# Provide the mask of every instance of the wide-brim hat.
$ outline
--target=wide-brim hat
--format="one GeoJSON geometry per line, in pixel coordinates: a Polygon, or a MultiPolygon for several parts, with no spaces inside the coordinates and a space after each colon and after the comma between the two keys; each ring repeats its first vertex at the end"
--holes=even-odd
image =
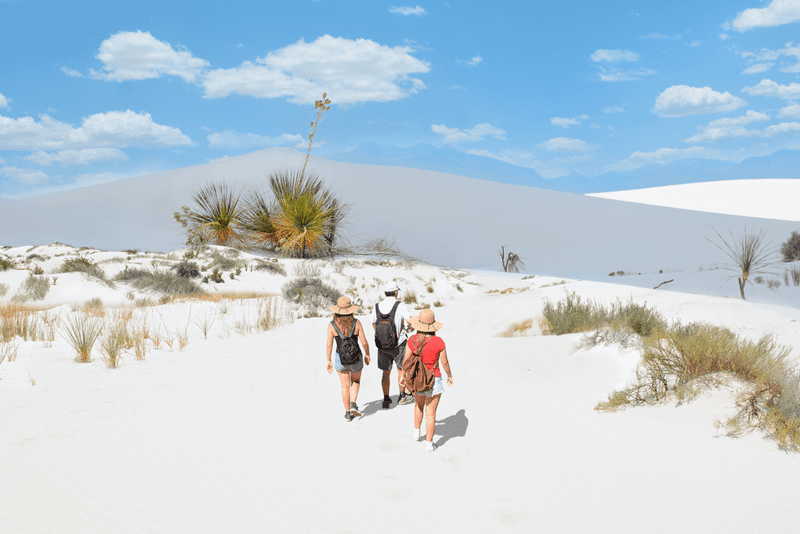
{"type": "Polygon", "coordinates": [[[433,310],[429,309],[423,309],[418,317],[410,317],[409,322],[413,328],[419,332],[433,332],[437,331],[443,327],[442,323],[435,320],[435,316],[433,310]]]}
{"type": "Polygon", "coordinates": [[[352,305],[350,298],[346,296],[340,296],[335,305],[330,307],[333,312],[339,315],[349,315],[354,314],[359,307],[358,305],[352,305]]]}

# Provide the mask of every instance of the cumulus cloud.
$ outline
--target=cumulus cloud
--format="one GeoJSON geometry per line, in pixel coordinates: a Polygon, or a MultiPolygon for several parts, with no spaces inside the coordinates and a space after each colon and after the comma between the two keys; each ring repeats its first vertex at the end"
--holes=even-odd
{"type": "Polygon", "coordinates": [[[795,99],[800,98],[800,83],[793,82],[787,85],[782,85],[769,79],[765,79],[755,86],[750,87],[746,87],[741,91],[752,95],[777,97],[785,99],[795,99]]]}
{"type": "Polygon", "coordinates": [[[740,117],[734,118],[723,118],[712,121],[707,125],[698,127],[698,133],[684,141],[690,143],[710,142],[736,138],[761,136],[762,132],[758,130],[748,130],[745,125],[755,122],[764,122],[769,120],[769,116],[765,113],[755,112],[749,109],[746,114],[740,117]]]}
{"type": "Polygon", "coordinates": [[[796,133],[800,131],[800,123],[796,122],[786,122],[770,126],[764,129],[762,133],[762,137],[772,138],[796,133]]]}
{"type": "Polygon", "coordinates": [[[679,117],[697,114],[712,113],[723,113],[732,111],[746,105],[746,101],[727,92],[721,93],[715,91],[708,87],[697,88],[684,85],[676,85],[668,88],[657,97],[652,112],[662,117],[679,117]]]}
{"type": "Polygon", "coordinates": [[[48,180],[48,176],[43,171],[39,170],[13,167],[0,167],[0,176],[6,176],[17,182],[24,184],[35,184],[44,182],[48,180]]]}
{"type": "Polygon", "coordinates": [[[800,46],[794,46],[793,42],[786,42],[784,47],[776,50],[772,50],[765,48],[754,52],[750,51],[741,51],[736,53],[746,60],[751,64],[743,72],[743,74],[757,73],[766,71],[773,67],[780,58],[791,58],[792,62],[782,61],[780,71],[790,73],[796,73],[800,72],[800,46]]]}
{"type": "Polygon", "coordinates": [[[549,152],[570,153],[579,153],[593,151],[600,147],[589,144],[582,140],[574,138],[557,137],[536,145],[537,147],[545,149],[549,152]]]}
{"type": "Polygon", "coordinates": [[[30,160],[40,165],[50,165],[54,163],[59,163],[63,166],[74,164],[81,165],[86,165],[98,161],[127,160],[129,159],[125,153],[115,148],[90,148],[92,149],[70,150],[64,150],[49,153],[41,150],[37,151],[32,154],[25,157],[26,160],[30,160]]]}
{"type": "Polygon", "coordinates": [[[1,94],[0,95],[0,108],[3,108],[8,107],[8,102],[9,102],[7,98],[1,94]]]}
{"type": "Polygon", "coordinates": [[[476,55],[467,62],[469,65],[476,66],[481,63],[483,59],[480,55],[476,55]]]}
{"type": "Polygon", "coordinates": [[[625,109],[619,106],[609,105],[604,108],[603,113],[606,114],[612,114],[625,113],[625,109]]]}
{"type": "Polygon", "coordinates": [[[638,61],[640,55],[629,50],[623,50],[617,49],[611,50],[599,49],[590,55],[590,59],[595,62],[607,62],[611,63],[626,62],[631,62],[638,61]]]}
{"type": "Polygon", "coordinates": [[[159,41],[148,32],[119,32],[101,43],[100,50],[96,57],[104,64],[102,72],[90,71],[93,77],[109,81],[141,80],[160,77],[164,75],[178,76],[189,82],[195,82],[209,64],[206,60],[194,57],[191,53],[183,49],[175,50],[170,43],[159,41]]]}
{"type": "Polygon", "coordinates": [[[777,115],[778,118],[800,118],[800,104],[796,103],[792,103],[792,104],[780,109],[777,115]]]}
{"type": "Polygon", "coordinates": [[[444,125],[431,125],[431,130],[436,134],[442,136],[444,142],[454,144],[468,142],[475,142],[483,140],[487,137],[503,140],[506,139],[506,132],[499,128],[495,127],[488,123],[482,123],[464,131],[457,128],[450,128],[444,125]]]}
{"type": "Polygon", "coordinates": [[[585,114],[578,117],[572,118],[567,118],[555,117],[551,118],[551,124],[562,127],[568,128],[572,126],[580,125],[582,120],[585,120],[591,118],[585,114]]]}
{"type": "Polygon", "coordinates": [[[399,7],[391,6],[388,11],[395,14],[400,14],[405,16],[414,15],[418,17],[422,15],[426,14],[426,10],[418,5],[415,7],[406,6],[404,7],[399,7]]]}
{"type": "Polygon", "coordinates": [[[121,148],[130,146],[149,147],[165,147],[188,146],[193,144],[190,138],[181,133],[179,129],[155,123],[149,113],[138,113],[129,110],[94,114],[84,119],[81,126],[76,128],[69,124],[58,121],[47,115],[41,115],[38,123],[32,116],[15,119],[0,116],[0,149],[11,150],[62,150],[110,147],[121,148]]]}
{"type": "Polygon", "coordinates": [[[290,146],[297,148],[304,148],[306,145],[306,140],[301,135],[295,134],[283,134],[277,137],[269,137],[251,133],[244,134],[231,130],[223,132],[215,132],[208,135],[207,139],[211,148],[229,149],[229,150],[259,147],[262,148],[267,147],[290,146]]]}
{"type": "Polygon", "coordinates": [[[367,39],[352,40],[325,35],[310,43],[301,40],[253,62],[246,61],[238,68],[210,70],[202,82],[207,98],[225,97],[233,93],[265,98],[288,97],[291,102],[301,104],[313,103],[326,91],[337,104],[374,101],[383,102],[404,98],[425,88],[424,82],[409,75],[429,72],[429,64],[412,56],[413,49],[406,46],[388,47],[367,39]]]}
{"type": "Polygon", "coordinates": [[[739,13],[730,25],[734,29],[741,32],[758,27],[769,27],[782,25],[800,20],[800,0],[773,0],[770,4],[763,8],[755,8],[747,9],[739,13]]]}
{"type": "Polygon", "coordinates": [[[693,146],[685,149],[666,148],[662,148],[652,152],[642,152],[638,151],[633,153],[627,159],[633,162],[642,164],[651,163],[665,163],[690,157],[696,157],[705,152],[704,148],[697,146],[693,146]]]}
{"type": "Polygon", "coordinates": [[[66,67],[61,67],[62,72],[64,72],[67,76],[72,77],[76,77],[83,78],[84,76],[83,74],[78,71],[77,70],[66,67]]]}

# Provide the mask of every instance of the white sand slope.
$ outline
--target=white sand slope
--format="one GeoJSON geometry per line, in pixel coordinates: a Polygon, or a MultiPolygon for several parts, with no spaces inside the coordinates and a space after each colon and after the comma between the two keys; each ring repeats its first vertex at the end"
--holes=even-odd
{"type": "MultiPolygon", "coordinates": [[[[607,303],[628,297],[658,309],[669,319],[702,320],[724,325],[748,339],[771,333],[793,348],[792,361],[800,360],[800,310],[703,295],[549,277],[449,270],[426,266],[377,266],[354,262],[338,266],[315,261],[299,268],[316,269],[327,282],[348,290],[367,307],[378,300],[381,282],[393,279],[434,308],[451,361],[455,385],[445,390],[437,416],[436,451],[430,454],[411,440],[412,406],[381,407],[380,374],[374,362],[364,370],[359,403],[365,415],[348,424],[342,416],[338,377],[325,373],[325,330],[328,317],[297,319],[269,332],[247,331],[241,326],[254,321],[253,301],[188,302],[136,309],[137,317],[166,332],[187,329],[190,343],[183,350],[150,344],[144,362],[127,353],[122,368],[107,370],[96,351],[92,363],[78,364],[66,342],[58,335],[52,345],[18,339],[18,357],[0,365],[0,533],[151,533],[284,532],[399,533],[422,529],[450,532],[669,533],[675,532],[788,533],[800,530],[800,504],[797,498],[800,462],[758,432],[734,440],[718,432],[713,424],[734,412],[734,395],[727,389],[714,390],[687,404],[638,407],[608,414],[592,409],[612,390],[627,384],[639,359],[638,351],[613,345],[577,350],[578,335],[498,338],[511,323],[540,316],[544,299],[559,300],[566,290],[607,303]],[[214,320],[206,340],[197,322],[214,320]]],[[[102,289],[106,304],[123,303],[130,288],[120,283],[114,290],[79,275],[58,281],[44,302],[54,306],[64,295],[83,303],[102,289]]],[[[282,261],[288,276],[246,271],[223,289],[274,291],[298,272],[298,261],[282,261]]],[[[82,251],[110,262],[102,265],[110,274],[128,264],[144,266],[157,259],[141,254],[123,262],[110,261],[126,254],[82,251]]],[[[4,303],[15,293],[22,271],[0,271],[0,282],[10,285],[4,303]]],[[[57,248],[39,247],[32,251],[47,259],[57,248]]],[[[52,268],[75,250],[43,261],[52,268]]],[[[3,251],[24,259],[28,246],[3,251]]],[[[73,312],[65,305],[50,310],[65,317],[73,312]]],[[[171,261],[159,257],[161,270],[171,261]]],[[[787,295],[800,289],[785,286],[787,295]]]]}
{"type": "Polygon", "coordinates": [[[797,201],[800,197],[800,179],[750,179],[686,184],[624,191],[588,194],[589,196],[657,206],[758,218],[791,221],[800,221],[800,206],[797,201]]]}

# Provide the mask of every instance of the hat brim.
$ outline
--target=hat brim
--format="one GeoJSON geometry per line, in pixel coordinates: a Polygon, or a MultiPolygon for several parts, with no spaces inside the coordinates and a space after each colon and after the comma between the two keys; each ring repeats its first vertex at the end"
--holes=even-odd
{"type": "Polygon", "coordinates": [[[416,331],[423,332],[433,332],[437,331],[443,327],[443,325],[441,322],[435,321],[431,324],[421,322],[418,317],[410,317],[408,320],[411,325],[416,331]]]}
{"type": "Polygon", "coordinates": [[[330,310],[339,315],[349,315],[353,314],[358,310],[359,306],[357,305],[353,305],[349,307],[345,308],[341,308],[337,305],[330,306],[330,310]]]}

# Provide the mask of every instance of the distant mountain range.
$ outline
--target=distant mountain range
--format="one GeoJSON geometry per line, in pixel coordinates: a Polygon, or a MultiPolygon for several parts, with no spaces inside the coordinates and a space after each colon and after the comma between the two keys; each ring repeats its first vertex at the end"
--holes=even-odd
{"type": "Polygon", "coordinates": [[[362,143],[349,152],[329,155],[324,158],[333,161],[425,169],[509,184],[524,185],[535,188],[579,194],[606,192],[713,181],[770,178],[800,178],[800,150],[781,150],[766,156],[748,158],[737,164],[722,161],[696,158],[680,160],[664,164],[648,164],[628,172],[610,172],[592,177],[587,177],[574,172],[566,176],[553,179],[545,179],[532,169],[516,166],[496,159],[464,153],[448,147],[438,148],[424,142],[405,148],[394,147],[375,143],[362,143]]]}

